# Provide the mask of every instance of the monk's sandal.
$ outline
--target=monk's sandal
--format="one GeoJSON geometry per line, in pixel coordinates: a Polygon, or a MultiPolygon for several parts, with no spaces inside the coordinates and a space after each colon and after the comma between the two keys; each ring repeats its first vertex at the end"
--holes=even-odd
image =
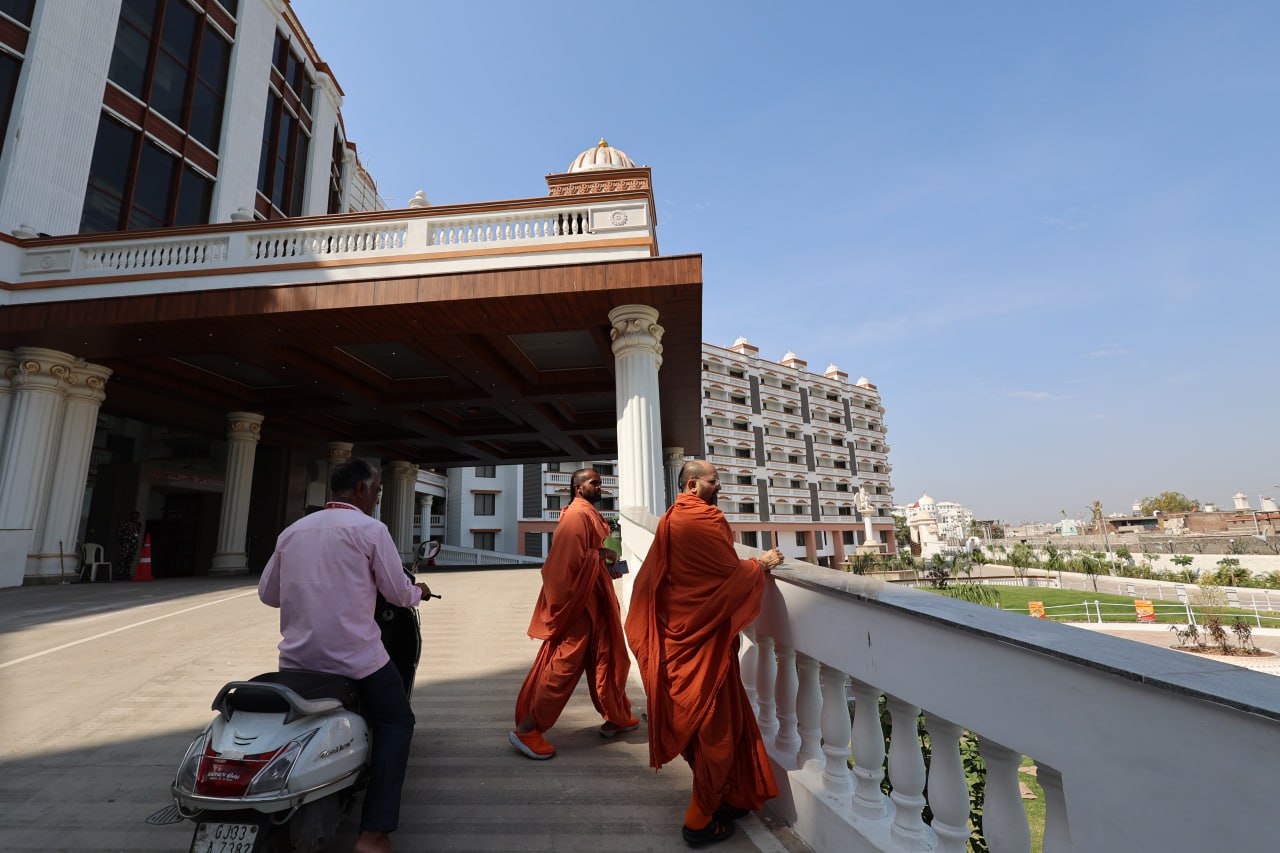
{"type": "Polygon", "coordinates": [[[687,826],[682,826],[682,837],[689,846],[697,847],[726,840],[734,834],[735,824],[731,821],[723,821],[713,818],[705,827],[699,830],[691,829],[687,826]]]}
{"type": "Polygon", "coordinates": [[[535,760],[546,760],[555,756],[556,752],[555,748],[544,739],[540,732],[534,731],[523,733],[512,731],[509,735],[508,740],[516,749],[529,758],[535,760]]]}
{"type": "Polygon", "coordinates": [[[625,733],[633,731],[639,727],[640,722],[636,717],[631,717],[628,721],[622,724],[616,724],[607,721],[599,728],[599,734],[605,738],[612,738],[621,733],[625,733]]]}

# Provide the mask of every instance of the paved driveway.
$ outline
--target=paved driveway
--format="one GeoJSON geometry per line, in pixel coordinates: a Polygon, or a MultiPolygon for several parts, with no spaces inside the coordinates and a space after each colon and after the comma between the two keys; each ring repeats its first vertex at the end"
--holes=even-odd
{"type": "MultiPolygon", "coordinates": [[[[143,818],[167,804],[167,788],[187,743],[211,716],[209,704],[222,683],[275,668],[276,613],[257,602],[253,578],[172,580],[0,590],[0,712],[6,736],[0,740],[0,851],[184,851],[190,842],[190,824],[151,828],[143,818]]],[[[611,740],[602,739],[584,684],[549,737],[561,753],[550,762],[529,762],[506,744],[515,695],[538,646],[524,635],[540,581],[536,569],[433,573],[427,580],[445,598],[423,605],[423,661],[412,701],[418,719],[397,840],[399,850],[586,851],[686,850],[678,832],[691,784],[683,761],[655,773],[649,767],[643,730],[611,740]]],[[[716,847],[720,851],[805,850],[788,830],[768,827],[755,817],[741,823],[739,836],[716,847]]],[[[336,850],[349,850],[354,831],[350,825],[336,850]]],[[[643,695],[633,684],[632,702],[643,708],[643,695]]]]}

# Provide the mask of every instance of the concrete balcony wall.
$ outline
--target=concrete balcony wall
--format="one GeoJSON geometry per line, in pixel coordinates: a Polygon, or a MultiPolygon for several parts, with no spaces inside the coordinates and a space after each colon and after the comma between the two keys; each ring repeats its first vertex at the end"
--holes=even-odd
{"type": "MultiPolygon", "coordinates": [[[[1125,641],[789,560],[768,582],[763,608],[743,647],[743,676],[783,793],[772,805],[816,851],[965,851],[970,797],[958,749],[963,731],[978,737],[987,767],[984,830],[992,851],[1027,851],[1031,841],[1018,785],[1018,767],[1024,755],[1033,759],[1047,800],[1043,851],[1212,850],[1269,849],[1266,822],[1274,798],[1260,757],[1280,754],[1280,695],[1274,677],[1160,648],[1125,641]],[[889,798],[879,792],[885,751],[877,700],[885,695],[896,731],[914,732],[918,714],[923,713],[933,746],[928,779],[917,737],[894,738],[886,756],[895,791],[889,798]],[[926,802],[934,814],[932,826],[920,819],[926,802]]],[[[647,551],[657,519],[631,508],[623,510],[623,534],[639,555],[647,551]]],[[[743,557],[759,552],[737,545],[743,557]]]]}

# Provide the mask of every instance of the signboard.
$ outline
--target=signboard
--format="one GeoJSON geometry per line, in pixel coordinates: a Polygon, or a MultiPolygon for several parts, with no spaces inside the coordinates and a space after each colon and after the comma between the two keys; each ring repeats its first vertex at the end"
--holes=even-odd
{"type": "Polygon", "coordinates": [[[1029,607],[1031,618],[1046,619],[1045,609],[1043,603],[1039,601],[1029,601],[1029,607]]]}
{"type": "Polygon", "coordinates": [[[1135,599],[1135,606],[1137,617],[1137,621],[1141,623],[1153,623],[1156,621],[1154,608],[1151,600],[1135,599]]]}

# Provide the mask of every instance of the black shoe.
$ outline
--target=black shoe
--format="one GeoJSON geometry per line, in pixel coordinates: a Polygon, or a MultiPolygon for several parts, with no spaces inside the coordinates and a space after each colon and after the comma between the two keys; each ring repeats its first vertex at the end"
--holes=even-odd
{"type": "Polygon", "coordinates": [[[749,809],[725,804],[715,810],[713,814],[713,820],[721,822],[731,822],[745,817],[751,813],[749,809]]]}
{"type": "Polygon", "coordinates": [[[682,836],[685,842],[691,846],[697,847],[726,840],[734,834],[735,826],[732,821],[723,821],[714,817],[704,828],[696,830],[691,829],[687,826],[682,826],[682,836]]]}

